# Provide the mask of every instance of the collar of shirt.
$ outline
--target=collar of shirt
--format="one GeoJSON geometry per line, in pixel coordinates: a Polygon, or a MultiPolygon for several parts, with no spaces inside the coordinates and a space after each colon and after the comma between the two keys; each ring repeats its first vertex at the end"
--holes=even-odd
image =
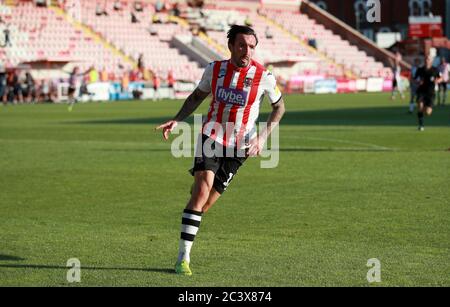
{"type": "Polygon", "coordinates": [[[230,58],[229,63],[233,69],[234,71],[241,72],[241,71],[245,72],[249,70],[252,66],[253,62],[253,60],[251,60],[248,66],[242,68],[237,66],[232,63],[231,59],[230,58]]]}

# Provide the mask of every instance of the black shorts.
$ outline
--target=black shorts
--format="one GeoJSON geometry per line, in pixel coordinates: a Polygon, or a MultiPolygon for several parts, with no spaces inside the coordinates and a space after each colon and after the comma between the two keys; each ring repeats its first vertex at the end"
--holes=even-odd
{"type": "Polygon", "coordinates": [[[202,135],[202,147],[208,139],[211,143],[215,152],[222,152],[218,155],[213,155],[203,152],[196,151],[196,156],[194,159],[194,167],[188,171],[194,176],[195,172],[200,171],[206,171],[208,170],[214,172],[215,176],[213,186],[219,194],[223,194],[240,168],[246,160],[247,156],[241,157],[246,154],[232,149],[232,153],[220,144],[211,140],[208,136],[202,135]]]}
{"type": "Polygon", "coordinates": [[[428,107],[432,108],[434,103],[435,96],[434,92],[423,92],[419,91],[418,94],[418,103],[423,102],[426,107],[428,107]]]}
{"type": "Polygon", "coordinates": [[[440,90],[442,89],[445,93],[447,90],[447,82],[443,82],[439,83],[439,90],[440,90]]]}
{"type": "Polygon", "coordinates": [[[71,95],[75,93],[76,89],[75,87],[69,87],[68,90],[68,94],[71,95]]]}

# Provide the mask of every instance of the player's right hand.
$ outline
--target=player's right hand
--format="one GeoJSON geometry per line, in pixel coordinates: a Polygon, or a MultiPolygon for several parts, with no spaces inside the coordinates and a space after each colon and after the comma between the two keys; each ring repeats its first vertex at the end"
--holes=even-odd
{"type": "Polygon", "coordinates": [[[171,120],[157,127],[155,130],[163,130],[163,136],[165,140],[168,140],[169,136],[169,135],[178,124],[178,122],[174,120],[171,120]]]}

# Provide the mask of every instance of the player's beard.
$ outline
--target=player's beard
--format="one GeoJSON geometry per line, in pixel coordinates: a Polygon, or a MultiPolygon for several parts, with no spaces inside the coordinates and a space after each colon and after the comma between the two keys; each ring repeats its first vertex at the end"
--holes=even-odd
{"type": "Polygon", "coordinates": [[[239,66],[239,67],[244,68],[248,66],[250,62],[250,58],[248,57],[241,57],[238,62],[239,66]]]}

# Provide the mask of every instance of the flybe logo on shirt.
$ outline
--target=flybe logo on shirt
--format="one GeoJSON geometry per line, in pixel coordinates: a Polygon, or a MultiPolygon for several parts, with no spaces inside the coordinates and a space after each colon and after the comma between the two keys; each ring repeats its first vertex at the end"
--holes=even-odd
{"type": "Polygon", "coordinates": [[[217,100],[224,103],[229,104],[235,105],[244,106],[246,102],[248,93],[244,91],[233,89],[221,87],[219,87],[217,91],[217,100]]]}

